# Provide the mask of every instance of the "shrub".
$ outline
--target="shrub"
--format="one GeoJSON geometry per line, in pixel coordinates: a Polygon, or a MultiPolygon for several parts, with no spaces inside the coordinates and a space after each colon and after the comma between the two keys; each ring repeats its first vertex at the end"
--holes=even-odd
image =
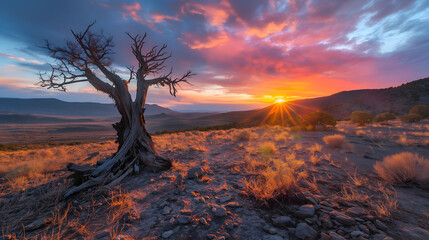
{"type": "Polygon", "coordinates": [[[363,130],[357,130],[356,133],[357,136],[362,136],[366,134],[367,133],[363,130]]]}
{"type": "Polygon", "coordinates": [[[313,126],[319,125],[324,126],[334,126],[336,125],[336,121],[330,114],[319,111],[315,112],[313,112],[308,114],[303,117],[304,121],[313,126]]]}
{"type": "Polygon", "coordinates": [[[424,117],[418,114],[413,114],[411,113],[400,117],[401,121],[404,122],[410,123],[417,122],[421,121],[423,118],[424,117]]]}
{"type": "Polygon", "coordinates": [[[382,162],[377,162],[374,166],[374,168],[380,177],[381,177],[388,182],[393,184],[397,184],[413,182],[418,184],[425,185],[429,184],[429,160],[415,153],[407,152],[400,153],[385,157],[382,162]]]}
{"type": "Polygon", "coordinates": [[[234,139],[237,141],[249,141],[252,137],[253,135],[250,130],[246,129],[242,129],[244,130],[239,130],[238,133],[237,132],[234,136],[234,139]]]}
{"type": "Polygon", "coordinates": [[[297,198],[297,195],[301,192],[298,184],[302,179],[308,176],[307,172],[302,167],[305,163],[301,160],[296,160],[294,153],[286,157],[286,160],[274,159],[271,164],[264,169],[256,179],[245,180],[244,183],[246,186],[246,193],[252,197],[256,202],[257,204],[261,204],[267,207],[276,207],[272,204],[280,204],[284,201],[292,201],[297,198]]]}
{"type": "Polygon", "coordinates": [[[367,124],[368,123],[372,122],[373,118],[374,118],[372,114],[370,112],[362,111],[353,111],[350,116],[351,122],[356,124],[363,125],[367,124]]]}
{"type": "Polygon", "coordinates": [[[429,117],[429,105],[417,105],[413,107],[409,110],[409,114],[416,114],[420,115],[424,118],[429,117]]]}
{"type": "Polygon", "coordinates": [[[274,153],[274,152],[278,150],[277,149],[274,143],[272,142],[267,142],[263,143],[260,147],[260,153],[263,155],[270,155],[274,153]]]}
{"type": "Polygon", "coordinates": [[[289,137],[289,133],[287,132],[283,132],[280,134],[275,136],[274,139],[277,142],[286,143],[289,137]]]}
{"type": "Polygon", "coordinates": [[[329,146],[335,148],[341,148],[344,142],[345,136],[337,134],[333,135],[331,135],[325,136],[323,137],[323,141],[329,146]]]}
{"type": "Polygon", "coordinates": [[[396,117],[394,113],[386,112],[382,113],[381,113],[377,115],[374,119],[375,122],[381,122],[395,119],[396,117]]]}

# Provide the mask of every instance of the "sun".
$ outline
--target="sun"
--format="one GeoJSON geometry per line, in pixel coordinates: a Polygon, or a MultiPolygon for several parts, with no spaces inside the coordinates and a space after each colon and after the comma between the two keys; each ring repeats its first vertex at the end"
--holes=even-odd
{"type": "Polygon", "coordinates": [[[273,103],[277,103],[277,104],[286,102],[286,100],[282,99],[278,99],[273,103]]]}

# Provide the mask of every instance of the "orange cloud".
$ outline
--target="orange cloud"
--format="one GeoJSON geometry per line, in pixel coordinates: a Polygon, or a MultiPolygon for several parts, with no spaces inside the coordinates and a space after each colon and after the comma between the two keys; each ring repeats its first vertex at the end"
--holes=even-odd
{"type": "Polygon", "coordinates": [[[201,15],[205,16],[207,20],[210,25],[222,29],[224,24],[232,13],[232,9],[228,1],[224,0],[218,4],[207,4],[191,3],[187,3],[183,6],[181,10],[182,14],[190,13],[193,14],[201,15]]]}
{"type": "Polygon", "coordinates": [[[145,22],[138,14],[137,12],[141,10],[141,6],[138,2],[134,2],[136,3],[130,5],[122,4],[122,8],[128,12],[123,13],[123,17],[125,20],[128,16],[132,18],[134,21],[139,22],[145,22]]]}
{"type": "Polygon", "coordinates": [[[179,17],[166,15],[160,14],[155,13],[153,14],[152,15],[152,19],[153,19],[155,23],[160,23],[165,21],[166,20],[182,21],[178,18],[179,17]]]}
{"type": "Polygon", "coordinates": [[[269,22],[267,25],[261,28],[259,28],[249,27],[246,32],[247,32],[247,35],[255,35],[261,38],[266,37],[272,34],[282,31],[282,30],[289,24],[285,22],[279,23],[269,22]]]}
{"type": "Polygon", "coordinates": [[[211,48],[224,45],[228,42],[229,39],[225,32],[220,32],[220,33],[213,36],[207,36],[207,38],[203,39],[198,39],[195,35],[189,34],[184,34],[184,37],[180,39],[192,49],[196,49],[211,48]]]}

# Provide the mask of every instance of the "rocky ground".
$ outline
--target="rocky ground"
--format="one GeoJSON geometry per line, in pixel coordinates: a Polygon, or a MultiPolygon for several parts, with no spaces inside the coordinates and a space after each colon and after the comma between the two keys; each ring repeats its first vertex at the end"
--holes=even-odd
{"type": "MultiPolygon", "coordinates": [[[[155,173],[145,170],[126,179],[113,190],[98,188],[74,197],[67,203],[60,196],[69,184],[65,178],[67,174],[64,170],[51,171],[49,181],[19,189],[9,181],[2,180],[2,194],[0,200],[0,221],[4,239],[20,238],[49,239],[260,239],[268,240],[287,239],[429,239],[429,190],[417,185],[391,186],[379,177],[372,166],[386,156],[407,151],[429,157],[429,121],[409,125],[393,121],[389,126],[377,124],[364,127],[354,126],[347,122],[340,123],[334,131],[295,131],[291,129],[276,127],[263,127],[247,129],[233,129],[225,131],[190,132],[154,136],[160,154],[174,159],[173,168],[167,172],[155,173]],[[296,160],[305,162],[299,169],[305,176],[297,184],[298,191],[292,196],[258,201],[249,189],[249,182],[257,178],[263,170],[271,167],[276,174],[276,168],[272,166],[275,160],[286,161],[296,160]],[[323,140],[324,135],[342,134],[346,138],[338,148],[328,146],[323,140]],[[244,130],[247,135],[242,138],[244,130]]],[[[91,162],[103,158],[104,154],[98,154],[91,162]]],[[[278,181],[284,180],[279,173],[278,181]]]]}

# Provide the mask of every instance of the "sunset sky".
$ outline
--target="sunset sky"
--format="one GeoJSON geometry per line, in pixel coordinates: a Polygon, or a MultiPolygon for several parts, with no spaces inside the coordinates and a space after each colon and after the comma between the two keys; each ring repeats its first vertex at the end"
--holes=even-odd
{"type": "Polygon", "coordinates": [[[188,1],[158,0],[148,1],[47,0],[33,1],[0,1],[0,97],[37,98],[53,97],[68,101],[111,102],[108,98],[85,84],[75,85],[66,93],[41,88],[35,85],[39,71],[49,70],[47,63],[54,62],[41,47],[46,39],[58,45],[71,38],[70,29],[84,30],[86,26],[96,20],[95,28],[114,37],[115,45],[114,65],[120,73],[125,73],[126,67],[135,64],[130,48],[130,40],[124,33],[148,33],[147,43],[148,47],[165,43],[174,56],[167,62],[168,70],[171,66],[178,77],[189,69],[198,74],[191,79],[192,86],[183,85],[176,98],[169,95],[167,88],[153,88],[149,93],[148,102],[182,111],[223,111],[251,109],[266,106],[281,98],[287,100],[323,96],[346,90],[389,87],[429,76],[429,0],[395,0],[298,0],[294,1],[256,0],[188,1]]]}

